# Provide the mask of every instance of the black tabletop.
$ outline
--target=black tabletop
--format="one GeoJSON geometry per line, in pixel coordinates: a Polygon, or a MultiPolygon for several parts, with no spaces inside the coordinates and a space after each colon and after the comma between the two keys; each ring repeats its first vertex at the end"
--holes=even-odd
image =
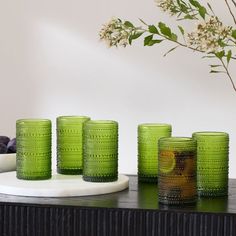
{"type": "Polygon", "coordinates": [[[236,214],[236,179],[229,179],[229,196],[227,197],[203,198],[199,198],[195,205],[181,206],[169,206],[163,205],[158,203],[158,189],[156,184],[140,183],[137,182],[137,176],[129,176],[129,189],[119,192],[109,194],[89,196],[77,197],[46,198],[42,197],[27,197],[8,195],[4,194],[0,194],[0,204],[15,203],[17,204],[44,205],[71,206],[105,208],[125,208],[151,210],[163,210],[197,212],[222,213],[232,214],[236,214]]]}

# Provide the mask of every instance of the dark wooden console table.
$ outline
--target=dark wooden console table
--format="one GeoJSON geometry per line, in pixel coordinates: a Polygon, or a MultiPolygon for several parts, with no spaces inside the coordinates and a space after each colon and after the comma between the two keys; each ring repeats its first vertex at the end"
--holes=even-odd
{"type": "Polygon", "coordinates": [[[219,198],[209,199],[205,198],[199,199],[195,206],[181,207],[169,207],[158,204],[157,192],[157,188],[155,184],[138,184],[136,176],[130,176],[130,185],[128,189],[121,192],[97,196],[62,198],[47,198],[23,197],[0,194],[0,236],[42,236],[46,235],[53,236],[127,236],[155,236],[153,235],[165,236],[236,236],[236,180],[229,180],[229,196],[225,198],[219,198]]]}

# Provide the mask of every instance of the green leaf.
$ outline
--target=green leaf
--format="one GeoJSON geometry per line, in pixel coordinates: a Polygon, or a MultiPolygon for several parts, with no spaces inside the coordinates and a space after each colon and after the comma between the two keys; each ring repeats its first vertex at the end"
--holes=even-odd
{"type": "Polygon", "coordinates": [[[225,53],[225,51],[222,51],[215,53],[216,57],[220,59],[222,59],[224,57],[225,53]]]}
{"type": "Polygon", "coordinates": [[[185,5],[183,6],[187,7],[187,3],[185,1],[181,0],[177,0],[177,4],[181,7],[181,5],[185,5]]]}
{"type": "Polygon", "coordinates": [[[179,29],[182,35],[184,35],[184,30],[182,26],[178,26],[179,29]]]}
{"type": "Polygon", "coordinates": [[[230,49],[227,54],[227,63],[229,64],[230,61],[232,56],[232,51],[230,49]]]}
{"type": "Polygon", "coordinates": [[[235,40],[236,38],[236,30],[233,30],[232,32],[232,36],[235,40]]]}
{"type": "Polygon", "coordinates": [[[218,43],[222,48],[226,46],[228,46],[223,40],[220,39],[219,38],[218,43]]]}
{"type": "Polygon", "coordinates": [[[213,14],[214,16],[215,14],[210,4],[208,2],[207,5],[209,9],[210,9],[213,14]]]}
{"type": "Polygon", "coordinates": [[[135,33],[130,36],[132,39],[132,40],[135,39],[139,38],[144,32],[137,32],[135,33]]]}
{"type": "Polygon", "coordinates": [[[148,27],[150,33],[155,34],[159,34],[159,32],[157,28],[155,27],[157,26],[151,25],[148,27]]]}
{"type": "Polygon", "coordinates": [[[148,35],[150,36],[146,36],[144,39],[144,46],[148,46],[150,41],[153,39],[153,35],[148,35]]]}
{"type": "Polygon", "coordinates": [[[211,70],[210,73],[226,73],[226,71],[222,71],[221,69],[221,71],[211,70]]]}
{"type": "Polygon", "coordinates": [[[212,68],[222,67],[222,65],[210,65],[211,69],[212,68]]]}
{"type": "Polygon", "coordinates": [[[180,6],[181,12],[186,13],[188,12],[188,8],[183,4],[180,4],[180,6]]]}
{"type": "Polygon", "coordinates": [[[171,40],[176,41],[177,41],[178,37],[176,34],[172,33],[171,36],[171,40]]]}
{"type": "Polygon", "coordinates": [[[126,27],[134,28],[134,25],[129,21],[125,21],[124,24],[126,27]]]}
{"type": "Polygon", "coordinates": [[[189,0],[190,4],[197,8],[201,7],[201,5],[198,1],[194,0],[189,0]]]}
{"type": "Polygon", "coordinates": [[[211,70],[210,73],[222,73],[219,71],[211,70]]]}
{"type": "Polygon", "coordinates": [[[132,42],[132,41],[140,37],[144,32],[137,32],[133,33],[131,36],[130,34],[129,41],[130,46],[132,42]]]}
{"type": "Polygon", "coordinates": [[[170,38],[171,38],[172,35],[171,30],[170,28],[165,25],[165,23],[159,22],[159,24],[158,25],[162,34],[170,38]]]}
{"type": "Polygon", "coordinates": [[[158,44],[162,42],[164,40],[150,40],[147,46],[153,46],[154,44],[158,44]]]}
{"type": "Polygon", "coordinates": [[[185,15],[183,19],[189,19],[191,20],[196,19],[194,17],[188,14],[186,15],[185,15]]]}
{"type": "Polygon", "coordinates": [[[203,59],[206,58],[215,58],[215,55],[207,55],[202,57],[203,59]]]}
{"type": "Polygon", "coordinates": [[[205,18],[205,14],[206,16],[207,11],[205,7],[201,6],[202,7],[199,7],[198,11],[200,15],[204,20],[205,18]]]}
{"type": "Polygon", "coordinates": [[[179,45],[177,46],[173,48],[172,48],[163,55],[164,57],[168,55],[169,53],[173,51],[179,47],[179,45]]]}

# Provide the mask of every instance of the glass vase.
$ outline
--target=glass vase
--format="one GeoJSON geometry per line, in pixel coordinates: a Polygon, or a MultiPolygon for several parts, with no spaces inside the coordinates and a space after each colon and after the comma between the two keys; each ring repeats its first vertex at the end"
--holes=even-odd
{"type": "Polygon", "coordinates": [[[158,172],[158,140],[162,137],[170,137],[172,128],[169,124],[148,123],[146,124],[140,124],[138,127],[138,180],[142,182],[157,182],[158,172]]]}
{"type": "Polygon", "coordinates": [[[118,125],[117,121],[97,120],[85,122],[84,131],[84,148],[83,171],[83,178],[85,181],[96,182],[109,182],[116,181],[118,177],[118,125]]]}
{"type": "Polygon", "coordinates": [[[61,116],[57,118],[57,172],[61,174],[78,175],[82,174],[83,156],[83,127],[84,123],[91,119],[86,116],[61,116]]]}
{"type": "Polygon", "coordinates": [[[51,121],[47,119],[21,119],[16,121],[16,146],[17,151],[16,156],[16,171],[18,179],[33,180],[40,180],[47,179],[51,178],[51,121]]]}
{"type": "Polygon", "coordinates": [[[197,193],[196,184],[196,152],[197,148],[196,141],[191,138],[179,137],[173,137],[169,138],[161,138],[159,141],[159,159],[158,182],[158,189],[159,203],[171,205],[174,204],[191,204],[196,202],[197,193]]]}
{"type": "Polygon", "coordinates": [[[211,132],[197,132],[193,133],[193,137],[197,142],[197,187],[199,196],[226,196],[228,193],[228,167],[229,139],[229,135],[224,132],[211,132]]]}

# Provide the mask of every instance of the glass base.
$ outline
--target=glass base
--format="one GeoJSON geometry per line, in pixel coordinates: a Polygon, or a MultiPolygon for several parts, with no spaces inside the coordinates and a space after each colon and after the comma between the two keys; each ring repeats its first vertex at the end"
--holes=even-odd
{"type": "Polygon", "coordinates": [[[82,169],[65,169],[57,168],[57,173],[67,175],[82,175],[82,171],[83,173],[82,169]]]}
{"type": "Polygon", "coordinates": [[[208,190],[198,190],[198,196],[203,197],[217,197],[228,196],[228,189],[214,190],[210,190],[210,189],[208,190]]]}
{"type": "Polygon", "coordinates": [[[187,204],[191,205],[196,203],[197,202],[197,198],[195,197],[196,198],[182,199],[173,199],[163,198],[159,196],[159,203],[166,205],[183,205],[187,204]]]}
{"type": "Polygon", "coordinates": [[[104,177],[92,176],[83,176],[83,180],[85,181],[92,182],[112,182],[117,181],[118,177],[117,175],[115,176],[108,176],[104,177]]]}
{"type": "Polygon", "coordinates": [[[40,176],[36,176],[38,175],[33,176],[29,176],[17,173],[17,176],[15,176],[19,179],[26,180],[44,180],[51,179],[52,176],[51,173],[46,174],[48,175],[40,176]]]}
{"type": "Polygon", "coordinates": [[[156,176],[148,176],[138,175],[138,182],[154,183],[156,183],[158,182],[158,177],[156,176]]]}

